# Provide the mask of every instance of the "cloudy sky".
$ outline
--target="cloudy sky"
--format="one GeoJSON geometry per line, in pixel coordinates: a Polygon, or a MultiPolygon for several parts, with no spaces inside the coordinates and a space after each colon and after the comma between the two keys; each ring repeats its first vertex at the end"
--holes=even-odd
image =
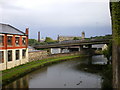
{"type": "Polygon", "coordinates": [[[56,39],[58,35],[71,36],[81,36],[81,32],[84,31],[85,31],[86,37],[97,36],[109,34],[111,34],[111,25],[109,7],[109,0],[0,0],[0,14],[2,14],[2,18],[1,16],[0,19],[1,20],[0,23],[2,23],[9,24],[23,31],[25,31],[25,28],[28,27],[30,31],[30,38],[37,38],[37,32],[40,31],[41,33],[41,37],[47,37],[45,36],[51,37],[54,39],[56,39]]]}

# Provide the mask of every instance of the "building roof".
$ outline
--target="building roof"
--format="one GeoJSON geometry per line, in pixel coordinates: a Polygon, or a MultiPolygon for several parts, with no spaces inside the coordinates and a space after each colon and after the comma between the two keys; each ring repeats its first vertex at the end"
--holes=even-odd
{"type": "Polygon", "coordinates": [[[1,24],[0,22],[0,33],[7,34],[13,34],[26,35],[25,33],[14,27],[8,24],[1,24]]]}

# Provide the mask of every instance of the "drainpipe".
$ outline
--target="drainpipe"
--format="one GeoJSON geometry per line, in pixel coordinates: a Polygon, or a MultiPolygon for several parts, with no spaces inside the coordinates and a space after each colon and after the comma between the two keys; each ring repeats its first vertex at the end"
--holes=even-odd
{"type": "Polygon", "coordinates": [[[6,55],[6,70],[7,68],[8,57],[7,54],[8,56],[7,45],[7,34],[5,34],[4,39],[4,44],[6,51],[5,49],[6,53],[5,52],[6,55]]]}

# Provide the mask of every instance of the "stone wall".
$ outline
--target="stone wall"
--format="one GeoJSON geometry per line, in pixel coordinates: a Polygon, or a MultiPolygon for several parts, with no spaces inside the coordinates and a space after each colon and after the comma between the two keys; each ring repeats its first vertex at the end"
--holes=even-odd
{"type": "Polygon", "coordinates": [[[46,51],[32,51],[28,53],[29,57],[29,62],[33,61],[40,60],[48,56],[48,52],[46,51]]]}
{"type": "Polygon", "coordinates": [[[67,56],[76,55],[80,55],[80,52],[72,52],[70,53],[62,53],[49,55],[48,56],[47,58],[54,58],[63,56],[67,56]]]}
{"type": "Polygon", "coordinates": [[[77,55],[81,53],[79,52],[75,52],[69,53],[55,54],[48,54],[48,52],[46,51],[32,51],[34,52],[29,52],[29,62],[34,61],[35,61],[48,58],[54,58],[64,56],[77,55]]]}

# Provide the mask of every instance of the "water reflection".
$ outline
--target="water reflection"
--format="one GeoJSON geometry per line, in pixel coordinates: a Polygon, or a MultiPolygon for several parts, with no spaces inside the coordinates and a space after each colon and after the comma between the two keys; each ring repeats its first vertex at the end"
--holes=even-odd
{"type": "Polygon", "coordinates": [[[97,55],[89,57],[88,58],[88,64],[99,64],[104,65],[102,64],[107,64],[107,60],[108,62],[107,58],[104,57],[104,55],[97,55]]]}
{"type": "Polygon", "coordinates": [[[91,64],[105,63],[104,57],[102,56],[92,56],[94,57],[84,58],[80,58],[74,59],[67,61],[51,65],[35,71],[19,79],[8,85],[4,86],[4,88],[101,88],[101,76],[97,74],[87,73],[89,72],[82,71],[76,67],[81,65],[82,63],[91,64]]]}
{"type": "Polygon", "coordinates": [[[88,57],[88,64],[92,64],[92,56],[90,57],[88,57]]]}
{"type": "Polygon", "coordinates": [[[97,56],[93,56],[92,59],[92,64],[107,64],[107,60],[108,62],[107,58],[104,57],[104,55],[95,55],[97,56]]]}
{"type": "Polygon", "coordinates": [[[2,87],[3,89],[4,90],[6,88],[26,88],[26,90],[29,86],[28,81],[29,83],[29,75],[27,75],[23,77],[7,85],[2,87]]]}

